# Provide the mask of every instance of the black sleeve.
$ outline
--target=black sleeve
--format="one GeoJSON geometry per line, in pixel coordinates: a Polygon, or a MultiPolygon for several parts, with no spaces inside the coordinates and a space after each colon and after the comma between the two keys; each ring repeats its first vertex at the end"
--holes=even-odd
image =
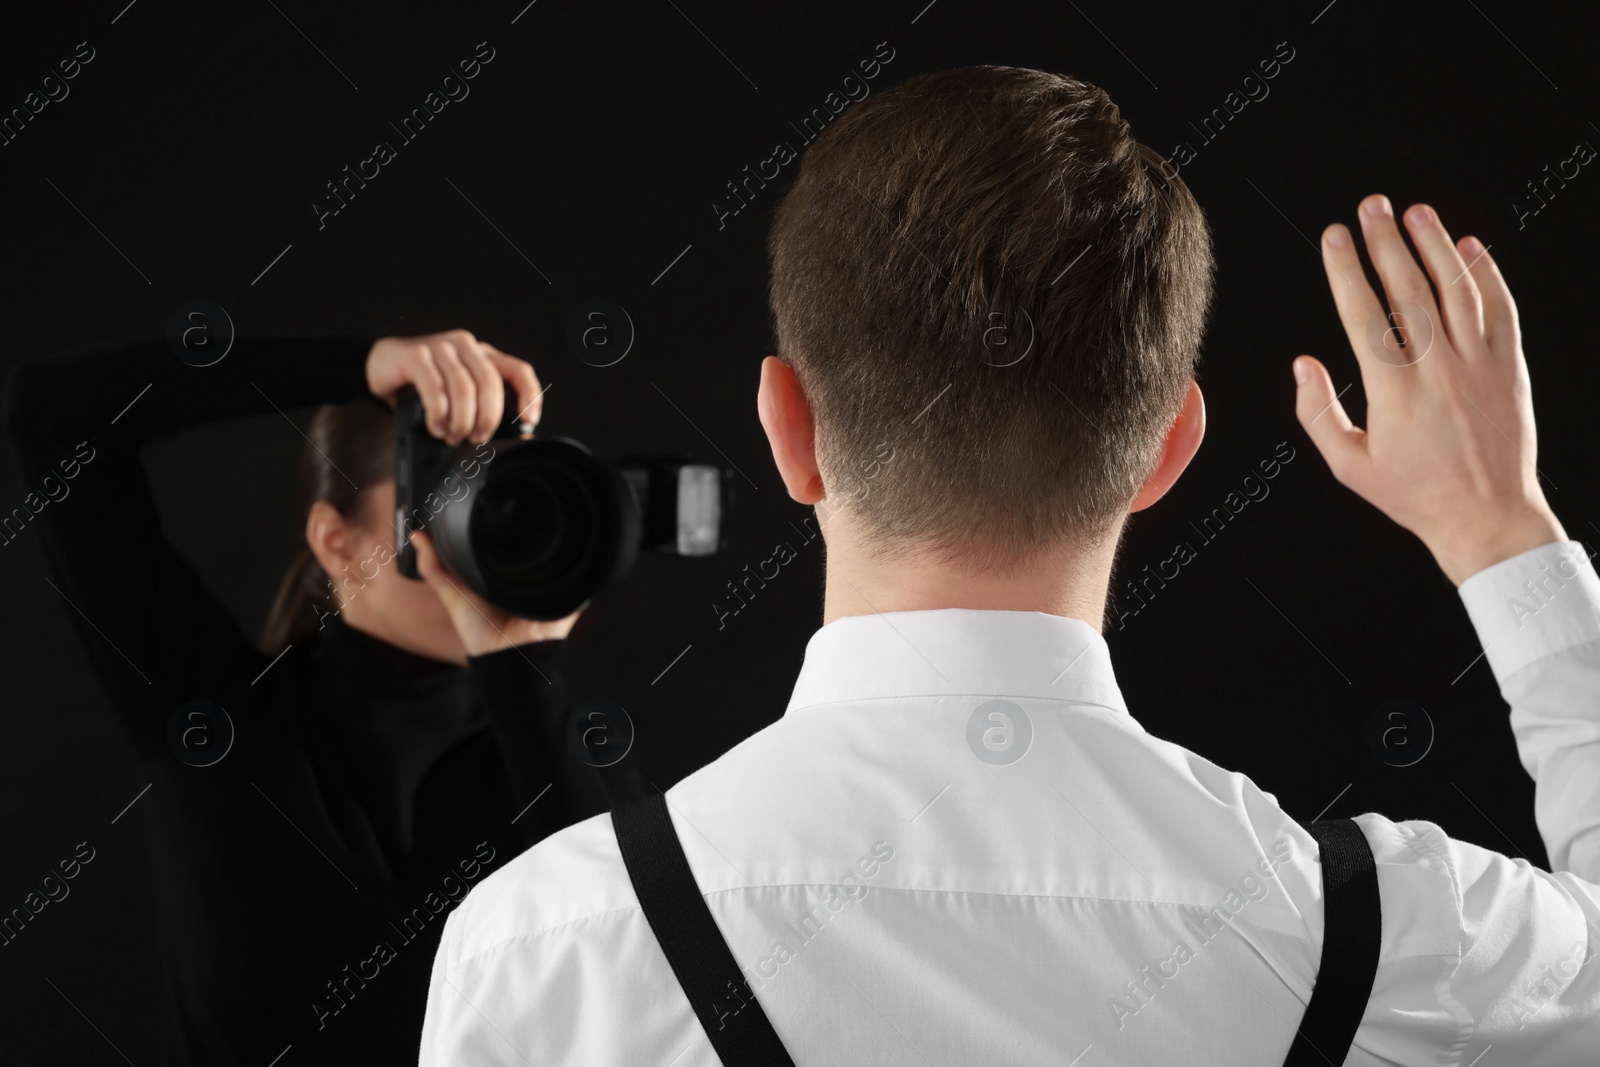
{"type": "MultiPolygon", "coordinates": [[[[138,341],[23,362],[8,377],[4,412],[6,431],[24,496],[22,504],[0,517],[0,548],[25,552],[30,539],[45,558],[44,582],[59,596],[108,700],[141,754],[164,744],[166,718],[181,702],[196,698],[215,700],[235,715],[260,694],[248,686],[268,662],[164,538],[139,455],[145,444],[202,423],[366,396],[365,362],[373,337],[240,339],[221,362],[202,369],[180,361],[164,340],[138,341]]],[[[240,474],[248,479],[253,457],[240,457],[240,474]]]]}
{"type": "MultiPolygon", "coordinates": [[[[565,640],[549,640],[530,643],[468,659],[475,681],[487,707],[496,741],[510,784],[525,848],[556,829],[609,810],[618,803],[645,795],[646,784],[633,751],[611,766],[597,767],[572,740],[567,688],[560,667],[565,640]]],[[[620,735],[621,724],[606,724],[614,737],[620,735]]]]}

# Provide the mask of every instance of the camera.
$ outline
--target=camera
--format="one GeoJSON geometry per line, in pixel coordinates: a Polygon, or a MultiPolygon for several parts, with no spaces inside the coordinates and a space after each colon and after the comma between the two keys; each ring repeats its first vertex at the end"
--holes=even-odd
{"type": "Polygon", "coordinates": [[[396,398],[396,538],[400,573],[419,579],[410,533],[425,528],[450,572],[486,600],[517,616],[550,621],[569,615],[628,574],[642,548],[684,556],[708,556],[726,548],[725,520],[733,505],[731,472],[680,457],[629,457],[609,464],[572,438],[533,436],[531,425],[519,422],[517,396],[507,387],[504,420],[486,443],[450,445],[429,433],[421,400],[414,387],[405,387],[396,398]]]}

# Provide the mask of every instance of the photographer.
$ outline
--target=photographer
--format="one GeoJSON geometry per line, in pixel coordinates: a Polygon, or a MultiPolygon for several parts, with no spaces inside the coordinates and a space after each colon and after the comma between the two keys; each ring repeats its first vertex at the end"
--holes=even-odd
{"type": "MultiPolygon", "coordinates": [[[[408,338],[238,339],[222,361],[203,369],[185,364],[159,339],[23,363],[9,381],[5,421],[23,484],[48,487],[70,477],[70,491],[34,509],[24,532],[38,544],[93,670],[139,761],[143,795],[170,1003],[165,1063],[266,1063],[292,1043],[295,1063],[396,1063],[415,1057],[430,967],[447,912],[476,881],[549,833],[644,791],[632,760],[599,770],[568,751],[566,692],[557,661],[577,614],[549,623],[515,618],[455,583],[425,535],[414,536],[421,582],[402,576],[396,563],[393,401],[405,385],[418,389],[431,433],[450,443],[486,443],[501,424],[507,383],[514,388],[525,421],[538,422],[541,389],[531,366],[461,331],[408,338]],[[321,403],[307,430],[300,481],[306,544],[286,574],[257,648],[164,538],[139,455],[146,444],[203,423],[321,403]]],[[[248,478],[258,459],[240,456],[239,473],[248,478]]]]}

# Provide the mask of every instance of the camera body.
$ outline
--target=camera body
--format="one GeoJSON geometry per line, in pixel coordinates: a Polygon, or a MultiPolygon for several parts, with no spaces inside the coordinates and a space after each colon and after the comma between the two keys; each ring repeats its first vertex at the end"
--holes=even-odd
{"type": "Polygon", "coordinates": [[[485,599],[521,618],[559,620],[582,607],[596,594],[623,579],[643,548],[684,556],[708,556],[726,548],[725,519],[733,504],[730,473],[680,457],[630,457],[615,463],[604,462],[578,441],[559,437],[533,437],[531,428],[518,422],[518,400],[508,386],[503,423],[487,443],[450,445],[429,433],[421,400],[413,386],[397,395],[395,417],[397,563],[403,576],[419,578],[409,533],[425,528],[450,572],[485,599]]]}

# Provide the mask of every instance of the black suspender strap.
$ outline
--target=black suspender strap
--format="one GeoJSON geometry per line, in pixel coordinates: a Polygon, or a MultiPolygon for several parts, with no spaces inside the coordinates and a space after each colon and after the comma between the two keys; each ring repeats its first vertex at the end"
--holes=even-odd
{"type": "Polygon", "coordinates": [[[664,793],[615,807],[611,814],[621,854],[647,920],[724,1067],[793,1067],[793,1063],[744,977],[699,890],[670,817],[664,793]]]}
{"type": "Polygon", "coordinates": [[[1298,1030],[1283,1067],[1327,1067],[1344,1063],[1368,1003],[1376,973],[1381,947],[1381,905],[1376,870],[1371,848],[1359,826],[1351,818],[1312,822],[1305,827],[1319,845],[1324,896],[1324,933],[1321,959],[1311,997],[1298,1030]]]}
{"type": "MultiPolygon", "coordinates": [[[[793,1067],[793,1063],[744,977],[693,878],[662,793],[616,807],[611,813],[620,851],[646,919],[724,1067],[793,1067]]],[[[1381,949],[1381,906],[1375,866],[1369,843],[1353,819],[1313,821],[1305,827],[1319,845],[1325,916],[1322,954],[1314,988],[1283,1067],[1337,1067],[1347,1056],[1370,996],[1381,949]]]]}

